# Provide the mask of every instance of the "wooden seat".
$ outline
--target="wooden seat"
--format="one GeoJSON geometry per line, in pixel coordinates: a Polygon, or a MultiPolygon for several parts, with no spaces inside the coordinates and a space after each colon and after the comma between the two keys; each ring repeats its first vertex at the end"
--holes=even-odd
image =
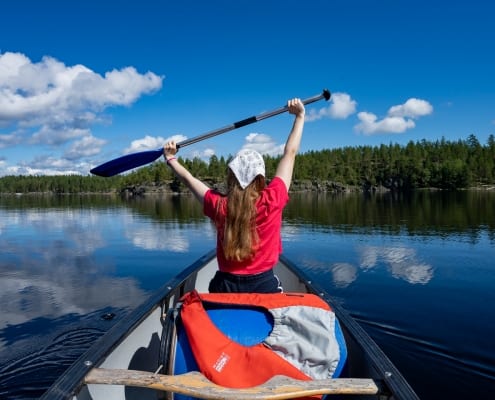
{"type": "Polygon", "coordinates": [[[342,378],[306,381],[302,381],[282,376],[276,376],[263,384],[255,387],[240,389],[227,388],[214,384],[198,372],[190,372],[179,375],[164,375],[141,371],[93,368],[85,378],[85,384],[102,384],[141,387],[182,394],[198,398],[225,400],[259,400],[263,399],[274,400],[289,399],[322,394],[340,394],[373,395],[380,393],[379,384],[371,379],[342,378]]]}

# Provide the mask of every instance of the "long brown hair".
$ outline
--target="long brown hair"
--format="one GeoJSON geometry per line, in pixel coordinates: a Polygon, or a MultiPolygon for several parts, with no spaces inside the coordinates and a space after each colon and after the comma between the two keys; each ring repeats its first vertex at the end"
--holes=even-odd
{"type": "Polygon", "coordinates": [[[253,257],[257,247],[259,239],[256,228],[256,202],[265,186],[265,179],[262,175],[258,175],[245,189],[242,189],[237,179],[232,171],[228,168],[227,181],[227,197],[223,200],[227,202],[226,217],[224,231],[224,236],[222,246],[226,260],[237,261],[242,261],[253,257]]]}

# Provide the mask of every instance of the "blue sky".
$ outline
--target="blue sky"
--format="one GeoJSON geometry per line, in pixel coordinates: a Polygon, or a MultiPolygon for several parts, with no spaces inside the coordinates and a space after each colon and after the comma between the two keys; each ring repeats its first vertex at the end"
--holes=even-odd
{"type": "MultiPolygon", "coordinates": [[[[17,0],[2,3],[0,30],[0,175],[77,173],[86,175],[92,167],[126,153],[159,148],[168,138],[190,138],[282,106],[292,97],[308,98],[327,88],[332,92],[332,100],[307,106],[307,121],[300,152],[347,146],[388,144],[422,140],[460,140],[474,133],[483,145],[495,130],[495,5],[488,1],[342,1],[322,0],[292,1],[245,0],[231,1],[94,1],[17,0]]],[[[179,153],[186,157],[234,154],[245,145],[273,155],[280,152],[292,123],[292,116],[285,113],[184,148],[179,153]]]]}

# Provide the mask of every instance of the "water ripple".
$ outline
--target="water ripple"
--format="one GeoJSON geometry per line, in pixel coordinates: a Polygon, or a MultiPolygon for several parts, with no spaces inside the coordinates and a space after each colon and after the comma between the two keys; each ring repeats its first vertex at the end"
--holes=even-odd
{"type": "Polygon", "coordinates": [[[40,397],[60,374],[66,370],[92,343],[104,333],[104,330],[95,328],[80,328],[62,333],[56,337],[46,346],[34,352],[30,352],[26,355],[0,367],[0,398],[7,398],[12,400],[21,399],[35,399],[40,397]]]}
{"type": "Polygon", "coordinates": [[[358,322],[362,325],[381,346],[385,346],[392,347],[394,342],[398,343],[395,350],[401,352],[410,351],[414,351],[414,357],[418,360],[422,360],[425,365],[442,365],[446,368],[457,371],[460,374],[464,374],[475,375],[487,379],[495,385],[495,365],[491,362],[491,358],[486,354],[477,354],[473,348],[462,351],[458,348],[452,348],[446,343],[440,341],[426,340],[418,336],[413,336],[411,332],[381,321],[371,321],[362,319],[354,316],[358,322]]]}

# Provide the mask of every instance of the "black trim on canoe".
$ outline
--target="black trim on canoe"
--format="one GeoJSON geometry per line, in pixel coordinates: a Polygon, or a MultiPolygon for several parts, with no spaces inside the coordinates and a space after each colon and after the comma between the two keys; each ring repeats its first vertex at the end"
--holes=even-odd
{"type": "Polygon", "coordinates": [[[391,361],[366,332],[363,327],[322,288],[319,284],[314,283],[298,266],[281,254],[280,260],[290,269],[305,282],[308,289],[330,304],[342,327],[348,330],[359,345],[360,343],[364,353],[369,360],[373,368],[377,370],[382,379],[385,383],[384,388],[388,386],[391,391],[397,399],[406,400],[418,400],[420,399],[403,376],[391,361]]]}
{"type": "Polygon", "coordinates": [[[192,274],[202,266],[212,260],[216,255],[216,251],[212,250],[196,261],[153,293],[144,303],[139,306],[123,319],[117,323],[107,332],[78,359],[73,365],[69,367],[43,395],[39,400],[62,400],[71,399],[82,386],[84,382],[84,378],[89,371],[94,367],[105,357],[109,355],[125,336],[141,323],[169,293],[182,285],[187,279],[192,274]]]}

